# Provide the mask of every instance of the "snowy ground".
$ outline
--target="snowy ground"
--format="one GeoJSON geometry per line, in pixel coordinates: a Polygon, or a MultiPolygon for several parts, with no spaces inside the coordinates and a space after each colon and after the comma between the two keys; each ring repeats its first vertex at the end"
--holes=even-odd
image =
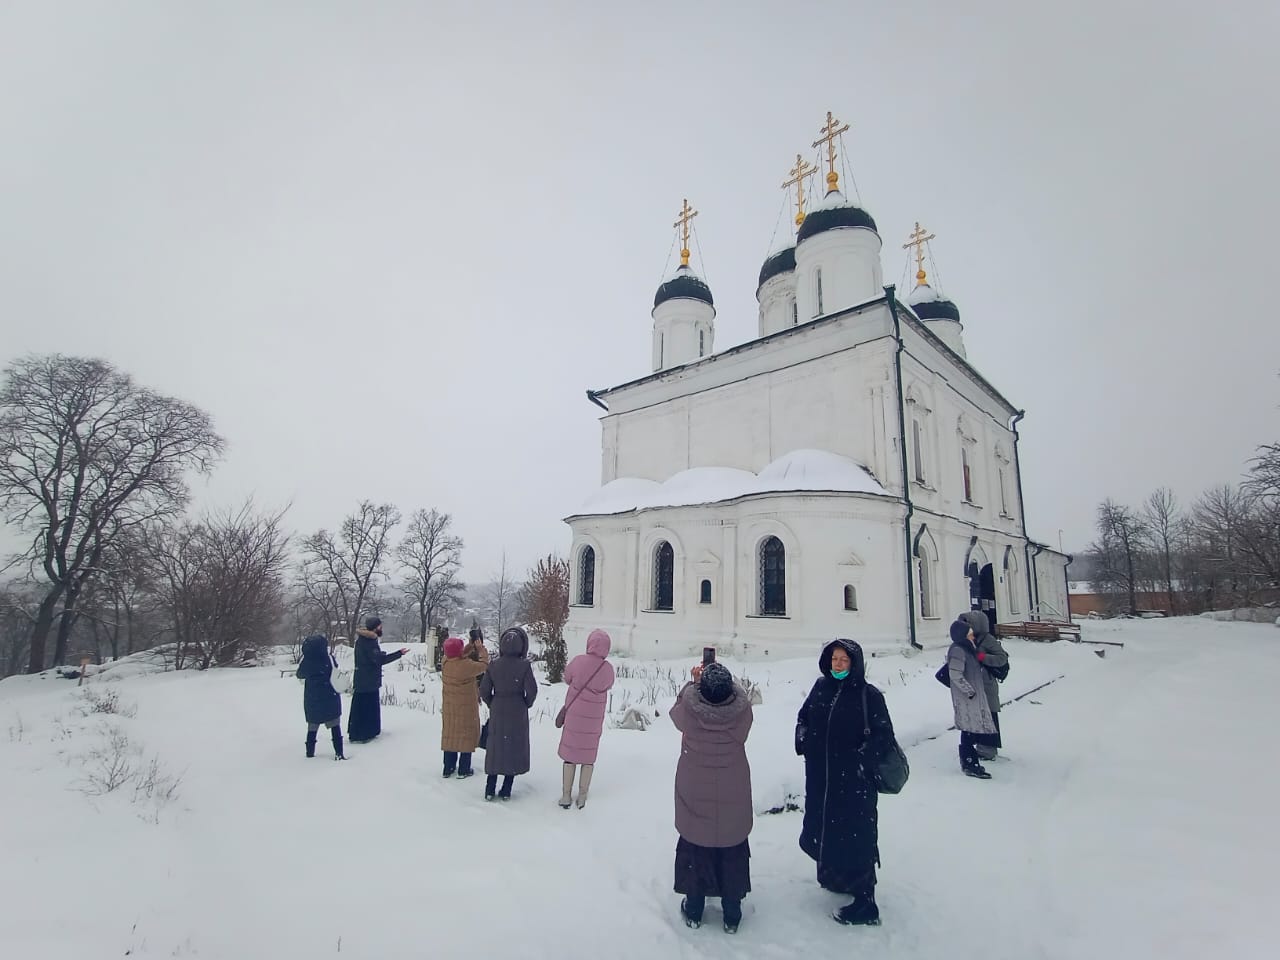
{"type": "MultiPolygon", "coordinates": [[[[713,905],[703,930],[686,930],[670,890],[674,835],[671,794],[679,738],[665,717],[681,665],[618,661],[636,674],[618,683],[613,712],[629,704],[662,714],[647,732],[607,729],[589,805],[583,810],[560,811],[554,716],[564,689],[544,687],[535,713],[533,774],[519,779],[510,805],[482,803],[482,779],[444,781],[439,776],[437,683],[412,663],[387,675],[400,705],[384,709],[384,737],[340,763],[302,757],[301,686],[272,668],[155,675],[136,664],[120,664],[78,687],[60,678],[14,678],[0,683],[0,830],[0,956],[34,960],[88,960],[117,957],[290,958],[550,957],[567,958],[890,956],[906,959],[1272,957],[1270,910],[1280,896],[1275,747],[1280,630],[1268,625],[1173,620],[1085,624],[1086,638],[1124,641],[1125,649],[1013,643],[1007,698],[1062,677],[1005,709],[1007,753],[986,784],[959,775],[946,691],[931,678],[943,652],[872,661],[913,768],[906,792],[881,800],[881,928],[843,929],[828,918],[840,899],[815,886],[812,863],[796,848],[800,814],[760,815],[751,838],[753,886],[739,936],[725,937],[713,905]],[[114,752],[135,769],[159,775],[149,798],[138,777],[103,795],[114,752]],[[88,713],[87,690],[97,701],[114,692],[124,713],[88,713]],[[165,776],[181,776],[175,797],[165,801],[165,776]]],[[[758,811],[781,804],[802,787],[801,766],[790,749],[794,714],[816,671],[812,660],[749,666],[764,695],[749,746],[758,811]]]]}

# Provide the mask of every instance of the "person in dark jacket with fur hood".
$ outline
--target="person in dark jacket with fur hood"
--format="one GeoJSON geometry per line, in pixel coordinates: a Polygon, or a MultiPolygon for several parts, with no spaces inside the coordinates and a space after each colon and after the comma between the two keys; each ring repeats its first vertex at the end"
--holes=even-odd
{"type": "Polygon", "coordinates": [[[381,734],[380,700],[383,666],[399,659],[409,651],[406,647],[392,653],[381,651],[382,621],[377,616],[371,616],[365,620],[365,628],[357,631],[354,656],[355,667],[354,671],[352,699],[348,722],[348,737],[352,743],[364,743],[372,740],[381,734]]]}
{"type": "Polygon", "coordinates": [[[304,682],[304,713],[308,728],[305,744],[307,758],[315,757],[318,730],[322,725],[330,729],[336,761],[344,759],[342,734],[340,725],[342,708],[340,696],[331,684],[332,671],[338,666],[330,652],[328,639],[323,635],[313,635],[303,640],[301,657],[296,676],[304,682]]]}
{"type": "Polygon", "coordinates": [[[821,674],[798,713],[795,737],[795,751],[805,759],[805,811],[799,846],[817,863],[817,882],[827,890],[852,895],[853,901],[834,912],[833,918],[843,924],[877,925],[880,921],[875,896],[876,868],[879,864],[877,790],[872,773],[894,744],[893,727],[882,692],[866,681],[864,655],[859,643],[839,638],[825,646],[818,661],[821,674]]]}

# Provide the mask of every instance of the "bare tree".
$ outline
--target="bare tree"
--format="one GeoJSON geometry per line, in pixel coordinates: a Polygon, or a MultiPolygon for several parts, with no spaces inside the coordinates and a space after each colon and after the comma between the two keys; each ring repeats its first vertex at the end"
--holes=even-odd
{"type": "Polygon", "coordinates": [[[1137,613],[1137,586],[1141,554],[1146,546],[1149,530],[1143,518],[1130,508],[1108,499],[1098,507],[1097,529],[1100,536],[1092,551],[1100,562],[1099,579],[1122,586],[1127,598],[1127,611],[1131,616],[1137,613]]]}
{"type": "Polygon", "coordinates": [[[563,630],[569,614],[569,564],[565,559],[550,555],[541,560],[531,571],[521,592],[524,599],[525,615],[532,630],[543,638],[543,656],[548,679],[553,683],[561,682],[567,658],[563,630]]]}
{"type": "Polygon", "coordinates": [[[459,578],[463,540],[450,532],[452,521],[450,514],[420,509],[411,514],[408,531],[394,553],[407,570],[401,587],[406,599],[417,613],[420,640],[425,644],[438,614],[459,605],[465,592],[465,586],[459,578]]]}
{"type": "Polygon", "coordinates": [[[174,527],[155,524],[148,532],[145,548],[158,602],[169,616],[175,643],[175,668],[194,665],[201,669],[229,664],[273,640],[277,623],[284,617],[284,575],[288,562],[288,538],[282,528],[283,513],[260,514],[250,501],[240,508],[174,527]]]}
{"type": "Polygon", "coordinates": [[[504,550],[500,570],[496,578],[483,588],[480,597],[481,615],[488,633],[493,637],[499,636],[503,630],[510,626],[518,608],[518,594],[521,586],[510,579],[506,554],[504,550]]]}
{"type": "Polygon", "coordinates": [[[352,636],[366,610],[371,608],[391,550],[390,533],[402,520],[399,512],[393,504],[377,504],[363,500],[355,513],[346,517],[336,535],[323,529],[309,537],[302,544],[304,558],[300,585],[314,603],[324,611],[326,618],[342,623],[347,636],[352,636]]]}
{"type": "Polygon", "coordinates": [[[1192,513],[1192,522],[1206,555],[1204,559],[1210,566],[1209,604],[1216,608],[1220,599],[1220,584],[1227,588],[1229,604],[1248,601],[1252,583],[1250,572],[1242,554],[1242,542],[1249,511],[1248,499],[1239,488],[1224,485],[1207,490],[1195,504],[1192,513]]]}
{"type": "Polygon", "coordinates": [[[21,358],[5,369],[0,395],[0,515],[31,538],[24,555],[33,571],[40,571],[47,583],[31,629],[28,672],[38,672],[45,667],[47,642],[56,617],[61,613],[53,661],[63,662],[77,602],[89,579],[96,575],[112,539],[153,519],[178,515],[188,499],[187,471],[209,472],[224,447],[207,414],[196,407],[145,388],[105,361],[54,354],[21,358]]]}
{"type": "Polygon", "coordinates": [[[1144,506],[1143,520],[1149,532],[1150,539],[1157,552],[1162,582],[1170,607],[1170,613],[1176,615],[1178,608],[1175,595],[1173,570],[1175,547],[1183,522],[1176,497],[1169,488],[1159,488],[1148,497],[1144,506]]]}
{"type": "Polygon", "coordinates": [[[29,648],[30,629],[35,620],[41,597],[38,584],[28,581],[15,581],[0,586],[0,677],[10,676],[19,672],[25,667],[29,648]]]}

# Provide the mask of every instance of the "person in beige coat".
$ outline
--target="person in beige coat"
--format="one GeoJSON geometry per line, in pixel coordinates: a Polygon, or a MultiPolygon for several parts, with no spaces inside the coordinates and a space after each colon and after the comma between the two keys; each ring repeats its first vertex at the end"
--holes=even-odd
{"type": "Polygon", "coordinates": [[[481,731],[476,681],[487,669],[489,657],[482,644],[479,648],[479,659],[473,660],[465,655],[463,641],[455,636],[446,640],[443,648],[444,658],[440,673],[442,684],[442,725],[441,746],[444,757],[443,777],[450,778],[456,772],[459,780],[473,776],[472,756],[478,745],[481,731]]]}

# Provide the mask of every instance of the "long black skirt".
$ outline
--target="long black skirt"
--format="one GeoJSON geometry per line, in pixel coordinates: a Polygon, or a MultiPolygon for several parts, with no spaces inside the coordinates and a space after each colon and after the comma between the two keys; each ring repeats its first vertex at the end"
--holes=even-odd
{"type": "Polygon", "coordinates": [[[367,741],[376,737],[381,733],[380,702],[379,693],[375,691],[364,693],[352,693],[348,722],[348,739],[353,742],[367,741]]]}
{"type": "Polygon", "coordinates": [[[726,848],[703,847],[679,838],[676,849],[674,892],[689,896],[719,897],[732,900],[740,900],[751,890],[749,867],[750,851],[748,841],[726,848]]]}

